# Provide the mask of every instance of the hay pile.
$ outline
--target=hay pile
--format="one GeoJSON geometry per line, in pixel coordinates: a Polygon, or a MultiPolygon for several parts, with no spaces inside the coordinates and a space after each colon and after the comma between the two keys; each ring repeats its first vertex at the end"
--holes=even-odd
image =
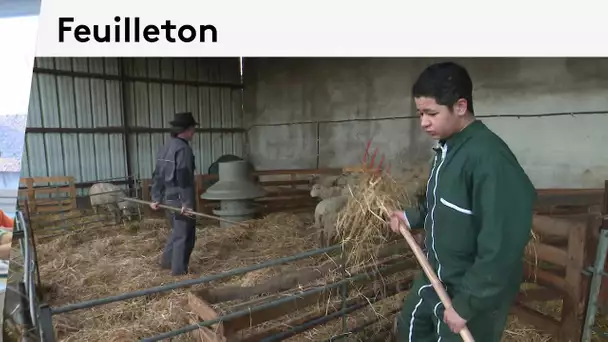
{"type": "Polygon", "coordinates": [[[356,264],[374,261],[379,248],[391,240],[400,238],[388,228],[387,219],[392,211],[412,206],[424,199],[426,180],[428,173],[428,167],[419,166],[397,177],[392,177],[385,173],[364,173],[358,178],[358,182],[349,186],[350,199],[346,207],[339,213],[337,225],[338,235],[349,255],[348,264],[356,264]]]}
{"type": "MultiPolygon", "coordinates": [[[[50,305],[54,306],[128,292],[198,276],[173,277],[158,267],[159,258],[169,232],[164,219],[144,221],[139,230],[126,230],[122,227],[109,227],[59,236],[40,243],[37,248],[41,278],[45,284],[52,285],[50,305]]],[[[227,229],[212,227],[198,231],[195,250],[191,259],[192,270],[200,276],[218,273],[231,269],[301,252],[315,247],[316,238],[309,229],[311,219],[310,215],[281,214],[270,214],[266,219],[254,221],[249,229],[237,226],[227,229]]],[[[54,321],[58,338],[63,341],[131,341],[188,325],[193,314],[188,311],[186,293],[187,289],[130,300],[56,316],[54,321]]],[[[310,258],[297,263],[270,268],[227,279],[221,283],[250,285],[290,268],[321,262],[310,258]]],[[[174,340],[189,340],[185,335],[174,340]]]]}

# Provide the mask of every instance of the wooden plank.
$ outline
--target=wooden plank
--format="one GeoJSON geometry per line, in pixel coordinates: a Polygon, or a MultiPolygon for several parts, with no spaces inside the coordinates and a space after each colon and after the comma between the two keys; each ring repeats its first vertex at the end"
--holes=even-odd
{"type": "Polygon", "coordinates": [[[564,278],[557,275],[549,271],[538,268],[528,264],[524,265],[524,279],[529,282],[553,289],[558,291],[561,293],[566,293],[567,291],[568,285],[564,278]]]}
{"type": "Polygon", "coordinates": [[[314,203],[319,202],[315,199],[310,197],[311,196],[302,195],[300,196],[283,196],[265,197],[257,198],[253,201],[261,203],[280,201],[280,202],[289,201],[316,202],[314,203]]]}
{"type": "Polygon", "coordinates": [[[567,239],[569,230],[573,228],[573,223],[562,219],[557,219],[552,217],[539,215],[533,215],[533,228],[535,232],[541,235],[562,237],[567,239]]]}
{"type": "Polygon", "coordinates": [[[518,293],[516,301],[523,303],[536,302],[544,302],[562,299],[562,294],[554,289],[540,287],[537,288],[522,290],[518,293]]]}
{"type": "MultiPolygon", "coordinates": [[[[151,201],[151,193],[150,195],[151,188],[151,184],[152,180],[150,179],[145,179],[141,181],[142,186],[142,200],[149,201],[151,201]]],[[[144,213],[145,214],[149,215],[152,210],[149,206],[145,206],[142,208],[144,213]]],[[[197,196],[197,204],[200,203],[200,196],[197,196]]]]}
{"type": "MultiPolygon", "coordinates": [[[[264,310],[258,311],[254,314],[231,319],[224,321],[224,328],[225,336],[228,337],[239,331],[283,316],[292,313],[296,312],[316,303],[325,303],[328,299],[339,295],[340,288],[335,288],[331,289],[326,289],[320,292],[300,296],[290,301],[264,310]]],[[[384,277],[404,270],[402,264],[397,264],[380,271],[384,277]]],[[[368,285],[374,282],[374,278],[371,277],[350,283],[349,286],[366,284],[368,285]]]]}
{"type": "Polygon", "coordinates": [[[584,263],[585,258],[586,226],[579,226],[575,229],[571,229],[569,233],[568,246],[568,251],[569,259],[566,268],[566,274],[565,279],[568,285],[563,301],[561,321],[560,335],[568,341],[580,341],[582,330],[582,323],[578,316],[584,312],[585,304],[582,294],[583,294],[581,286],[584,263]]]}
{"type": "Polygon", "coordinates": [[[266,193],[265,197],[271,197],[280,196],[291,195],[306,196],[310,196],[310,189],[305,189],[277,188],[271,188],[269,189],[265,189],[267,193],[266,193]]]}
{"type": "MultiPolygon", "coordinates": [[[[332,168],[326,168],[324,169],[288,169],[266,170],[256,170],[252,172],[252,176],[276,176],[283,175],[287,176],[296,175],[305,175],[328,174],[334,174],[338,175],[344,172],[342,169],[332,168]]],[[[196,176],[203,180],[213,180],[218,178],[218,175],[208,174],[201,174],[196,176]]]]}
{"type": "Polygon", "coordinates": [[[40,188],[34,190],[37,195],[40,194],[59,194],[63,195],[67,194],[70,195],[72,194],[72,190],[73,188],[69,186],[64,186],[60,187],[56,187],[40,188]]]}
{"type": "Polygon", "coordinates": [[[528,255],[535,257],[540,261],[545,261],[561,267],[566,267],[568,260],[568,253],[564,250],[547,244],[541,243],[536,243],[532,244],[533,248],[529,251],[528,255]]]}
{"type": "Polygon", "coordinates": [[[56,210],[58,211],[65,210],[69,210],[70,206],[65,204],[63,205],[54,205],[49,204],[45,205],[38,205],[37,210],[38,213],[46,213],[51,212],[56,210]]]}
{"type": "MultiPolygon", "coordinates": [[[[222,336],[210,329],[206,327],[198,327],[200,328],[189,333],[193,340],[203,342],[225,342],[228,340],[222,336]]],[[[192,317],[189,319],[189,323],[193,325],[199,323],[199,320],[192,317]]]]}
{"type": "Polygon", "coordinates": [[[25,181],[28,191],[27,195],[28,209],[30,213],[36,213],[37,211],[35,198],[34,185],[34,180],[31,178],[27,178],[25,181]]]}
{"type": "Polygon", "coordinates": [[[77,209],[77,200],[76,202],[77,195],[75,183],[75,178],[73,177],[71,177],[70,184],[70,189],[69,193],[71,200],[72,198],[71,209],[77,209]]]}
{"type": "Polygon", "coordinates": [[[560,205],[579,206],[589,206],[603,203],[602,202],[604,191],[603,189],[572,189],[557,191],[550,191],[539,189],[537,191],[538,196],[536,206],[540,207],[544,207],[560,205]]]}
{"type": "Polygon", "coordinates": [[[539,196],[548,195],[560,194],[565,195],[571,195],[584,194],[595,193],[604,191],[604,188],[538,188],[537,193],[539,196]]]}
{"type": "Polygon", "coordinates": [[[76,197],[75,181],[74,177],[69,176],[65,177],[32,177],[20,179],[20,184],[25,184],[26,189],[20,191],[20,196],[27,192],[27,202],[29,213],[36,213],[49,212],[59,210],[63,210],[67,208],[73,209],[77,208],[76,197]],[[56,198],[38,198],[38,195],[48,195],[50,194],[59,194],[66,195],[66,197],[56,198]],[[42,182],[45,186],[39,186],[42,182]]]}
{"type": "Polygon", "coordinates": [[[56,176],[52,177],[31,177],[31,179],[33,179],[34,184],[38,184],[42,183],[49,184],[58,184],[73,183],[75,179],[71,176],[56,176]]]}
{"type": "Polygon", "coordinates": [[[343,173],[342,168],[322,168],[318,169],[288,169],[266,170],[257,170],[252,173],[257,176],[270,175],[290,174],[303,175],[326,174],[339,174],[343,173]]]}
{"type": "Polygon", "coordinates": [[[307,185],[311,183],[307,180],[276,180],[272,181],[260,181],[259,184],[264,187],[275,186],[282,186],[303,185],[307,185]]]}
{"type": "MultiPolygon", "coordinates": [[[[315,320],[334,313],[340,311],[342,307],[328,307],[314,312],[308,313],[283,324],[279,327],[273,327],[253,334],[241,339],[231,339],[230,342],[254,342],[263,340],[269,337],[282,332],[288,327],[292,327],[304,324],[304,323],[315,320]]],[[[399,293],[410,289],[413,281],[413,276],[409,276],[397,281],[386,285],[386,293],[378,295],[374,289],[363,292],[359,297],[350,299],[346,301],[346,307],[350,307],[355,305],[368,303],[367,298],[372,298],[376,299],[376,302],[382,300],[392,297],[399,293]]],[[[314,326],[310,326],[307,330],[314,328],[314,326]]],[[[337,317],[331,320],[339,319],[341,317],[337,317]]],[[[294,335],[292,335],[285,337],[288,338],[294,335]]],[[[330,321],[322,324],[328,324],[330,321]]]]}
{"type": "MultiPolygon", "coordinates": [[[[191,292],[188,292],[188,304],[190,308],[197,316],[201,321],[206,321],[215,319],[219,317],[215,310],[208,304],[205,300],[191,292]]],[[[224,336],[224,327],[222,322],[209,326],[208,329],[211,330],[220,336],[224,336]]]]}

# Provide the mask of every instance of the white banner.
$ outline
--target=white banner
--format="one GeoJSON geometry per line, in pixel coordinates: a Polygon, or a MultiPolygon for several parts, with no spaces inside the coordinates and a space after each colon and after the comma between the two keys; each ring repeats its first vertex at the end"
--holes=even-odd
{"type": "Polygon", "coordinates": [[[608,56],[608,46],[603,43],[608,31],[605,21],[604,2],[587,0],[563,3],[543,0],[498,2],[488,1],[418,1],[378,0],[374,1],[318,0],[297,1],[273,0],[226,0],[222,1],[178,0],[170,1],[128,0],[85,1],[81,0],[43,0],[37,54],[41,56],[344,56],[392,57],[420,56],[608,56]]]}

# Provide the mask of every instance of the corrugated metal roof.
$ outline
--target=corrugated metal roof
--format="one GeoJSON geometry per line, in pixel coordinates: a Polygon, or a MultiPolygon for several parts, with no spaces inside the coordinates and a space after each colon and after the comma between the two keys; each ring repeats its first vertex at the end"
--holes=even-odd
{"type": "MultiPolygon", "coordinates": [[[[129,111],[134,113],[131,125],[158,128],[168,128],[174,113],[184,111],[191,111],[202,127],[209,128],[231,128],[242,127],[241,91],[236,89],[201,86],[180,85],[139,82],[129,82],[127,88],[131,97],[128,102],[132,106],[129,111]]],[[[226,59],[206,59],[184,58],[176,59],[162,58],[147,58],[145,59],[130,59],[126,66],[127,75],[136,77],[163,78],[184,81],[200,81],[230,83],[240,83],[240,63],[238,58],[226,59]]],[[[234,154],[242,156],[244,139],[242,133],[199,133],[192,142],[199,172],[205,173],[210,164],[223,154],[234,154]]],[[[165,134],[153,133],[140,133],[131,137],[131,154],[139,176],[146,178],[151,176],[154,165],[155,152],[169,136],[165,134]]]]}

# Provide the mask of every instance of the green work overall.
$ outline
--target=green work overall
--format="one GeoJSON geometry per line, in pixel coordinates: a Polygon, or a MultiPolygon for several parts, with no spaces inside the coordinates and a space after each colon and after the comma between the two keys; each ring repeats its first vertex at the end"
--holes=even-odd
{"type": "MultiPolygon", "coordinates": [[[[425,243],[428,259],[452,300],[455,311],[467,322],[467,326],[477,342],[500,342],[510,308],[519,289],[522,278],[524,250],[531,236],[533,205],[536,198],[536,192],[531,182],[506,144],[480,121],[475,121],[463,130],[444,141],[439,142],[427,184],[426,199],[416,207],[404,210],[410,229],[424,228],[426,233],[425,243]]],[[[452,333],[443,320],[444,308],[428,279],[422,274],[416,281],[406,300],[397,321],[398,341],[416,342],[437,341],[445,342],[462,340],[459,335],[452,333]]]]}

